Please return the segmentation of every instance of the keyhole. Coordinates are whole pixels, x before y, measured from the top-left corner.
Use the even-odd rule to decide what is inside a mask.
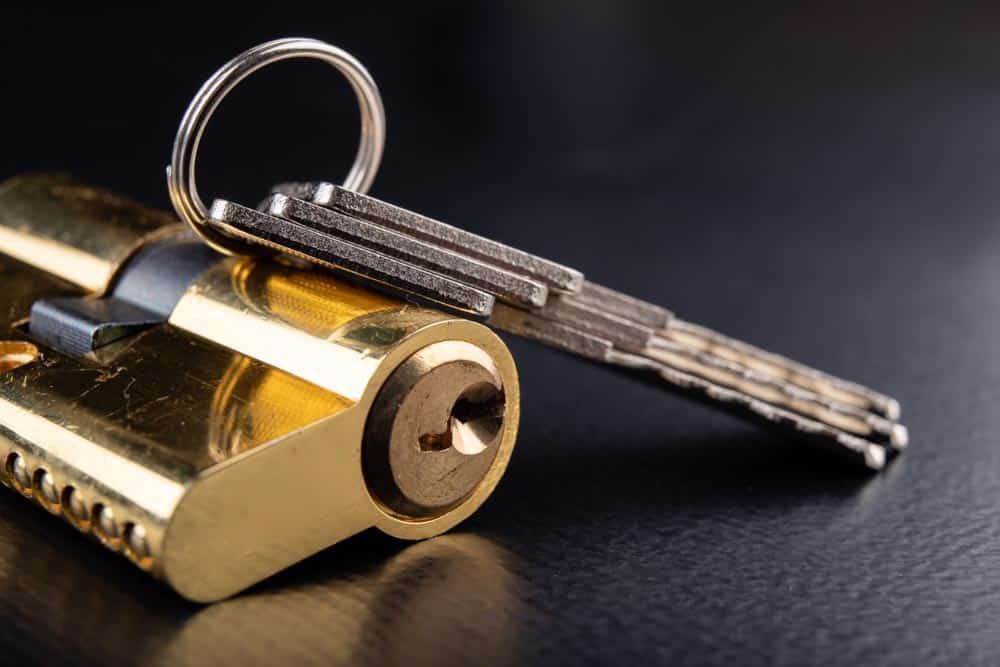
[[[425,433],[418,438],[420,452],[441,452],[453,448],[461,454],[472,456],[485,451],[500,431],[503,423],[504,405],[504,394],[489,383],[481,383],[470,388],[457,400],[452,408],[448,423],[448,429],[441,433]]]

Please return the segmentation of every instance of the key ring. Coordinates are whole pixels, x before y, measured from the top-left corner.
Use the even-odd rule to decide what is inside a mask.
[[[220,103],[241,81],[260,68],[286,59],[299,58],[317,59],[326,62],[341,72],[348,80],[357,97],[361,114],[361,137],[355,160],[343,184],[345,188],[363,193],[369,189],[380,164],[385,142],[386,128],[385,114],[380,94],[372,77],[360,62],[344,50],[317,40],[305,38],[285,38],[258,45],[237,56],[224,65],[206,81],[190,103],[179,126],[172,153],[171,165],[167,167],[168,190],[174,207],[179,216],[188,223],[208,245],[225,254],[259,254],[259,249],[208,227],[206,223],[207,209],[197,190],[195,175],[195,164],[200,141],[209,120]]]

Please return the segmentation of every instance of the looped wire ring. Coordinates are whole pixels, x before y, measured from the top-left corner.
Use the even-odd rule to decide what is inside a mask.
[[[385,143],[386,127],[385,114],[380,94],[372,77],[359,61],[342,49],[317,40],[305,38],[285,38],[258,45],[237,56],[223,66],[206,81],[190,103],[180,124],[173,148],[171,164],[167,169],[168,188],[171,200],[178,215],[190,225],[208,245],[225,254],[248,254],[260,252],[247,244],[209,227],[206,223],[207,209],[199,194],[196,183],[195,168],[200,141],[209,120],[220,103],[241,81],[260,68],[284,60],[296,58],[318,59],[329,64],[341,72],[348,80],[357,97],[361,114],[361,137],[355,161],[343,184],[345,188],[363,193],[368,191],[379,167]]]

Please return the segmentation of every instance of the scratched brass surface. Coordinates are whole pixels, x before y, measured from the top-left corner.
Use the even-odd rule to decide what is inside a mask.
[[[0,300],[0,332],[7,333],[16,324],[26,319],[32,303],[41,296],[67,296],[79,294],[80,288],[51,274],[24,264],[5,255],[0,252],[0,284],[3,296]]]
[[[37,360],[19,328],[36,298],[105,288],[82,280],[70,285],[61,277],[75,251],[86,257],[83,269],[97,257],[109,281],[135,241],[161,237],[178,227],[150,223],[161,218],[89,188],[52,191],[52,181],[14,180],[6,183],[7,195],[31,185],[32,198],[7,200],[15,214],[1,215],[0,236],[0,251],[12,253],[0,262],[6,288],[0,296],[0,312],[6,313],[0,340],[16,341],[0,350],[0,460],[4,465],[3,482],[167,582],[192,601],[222,599],[370,526],[408,540],[444,533],[476,510],[495,488],[509,460],[519,422],[519,388],[513,360],[503,343],[483,325],[389,299],[314,271],[295,268],[270,260],[222,259],[193,282],[167,323],[76,360],[39,346]],[[463,341],[473,353],[494,360],[507,403],[492,463],[469,495],[446,512],[418,519],[384,511],[368,490],[361,463],[366,421],[380,387],[395,369],[418,351],[442,341]],[[83,239],[93,223],[93,236],[109,241],[105,255]],[[45,251],[22,263],[24,247]],[[123,225],[126,233],[106,232],[110,223]]]
[[[217,466],[345,410],[351,403],[338,396],[307,385],[305,381],[207,341],[188,336],[170,327],[159,327],[142,334],[116,351],[104,351],[104,365],[79,361],[45,350],[41,361],[16,368],[0,376],[0,454],[6,462],[12,454],[23,457],[32,476],[44,470],[51,476],[63,499],[70,487],[90,514],[88,523],[107,546],[124,552],[144,568],[166,578],[176,550],[165,545],[166,530],[184,516],[178,511],[191,490]],[[132,526],[140,526],[152,558],[140,561],[124,539]],[[112,533],[97,531],[96,513],[111,510],[118,528]],[[65,501],[50,508],[56,515],[70,512]],[[182,555],[189,547],[182,538],[175,543]],[[297,399],[296,409],[290,409],[287,400]],[[38,488],[24,492],[38,497]]]
[[[0,457],[22,456],[31,475],[46,471],[63,494],[71,486],[93,513],[111,510],[118,527],[114,534],[98,534],[105,543],[168,581],[187,597],[197,600],[219,599],[372,525],[403,538],[421,538],[445,531],[476,509],[490,493],[506,466],[518,421],[516,406],[506,415],[505,436],[494,465],[476,492],[458,508],[430,521],[410,521],[383,513],[370,497],[361,473],[360,454],[365,419],[376,390],[391,370],[417,350],[439,340],[469,340],[501,361],[508,393],[518,391],[512,363],[496,337],[480,325],[420,309],[396,307],[349,320],[324,340],[324,346],[340,348],[341,365],[328,370],[369,371],[367,378],[350,381],[368,386],[359,403],[315,386],[287,372],[170,325],[155,328],[127,342],[100,351],[99,359],[78,362],[44,349],[42,360],[0,375]],[[151,557],[142,560],[130,548],[128,535],[137,525],[143,532]],[[262,304],[250,304],[258,315]],[[67,511],[55,504],[54,513]]]
[[[403,539],[420,539],[440,534],[466,518],[482,504],[498,483],[510,458],[519,421],[519,386],[513,360],[503,343],[486,327],[463,319],[385,299],[336,280],[269,262],[226,259],[197,279],[171,316],[171,326],[212,340],[313,383],[353,404],[341,413],[293,433],[278,447],[263,447],[218,468],[189,491],[175,518],[168,538],[186,545],[183,558],[167,568],[168,580],[197,580],[208,563],[227,563],[233,550],[254,549],[254,557],[242,565],[256,571],[255,580],[371,526]],[[473,491],[452,509],[428,518],[409,518],[386,511],[373,497],[364,479],[361,462],[365,425],[379,390],[394,370],[419,350],[442,341],[463,341],[495,361],[508,400],[493,462]],[[248,578],[245,573],[222,567],[212,571],[217,582]],[[248,289],[248,271],[275,275]]]
[[[9,179],[0,184],[0,252],[43,270],[72,284],[87,292],[102,293],[108,288],[121,264],[147,241],[182,230],[175,218],[100,189],[78,182],[65,174],[27,174]]]

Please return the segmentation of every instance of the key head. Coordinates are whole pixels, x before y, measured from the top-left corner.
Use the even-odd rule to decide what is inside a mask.
[[[296,221],[272,215],[222,199],[214,201],[206,223],[219,231],[317,265],[361,279],[368,286],[438,306],[475,318],[485,318],[492,311],[494,296],[469,284],[460,282],[331,234],[327,231],[315,229]]]

